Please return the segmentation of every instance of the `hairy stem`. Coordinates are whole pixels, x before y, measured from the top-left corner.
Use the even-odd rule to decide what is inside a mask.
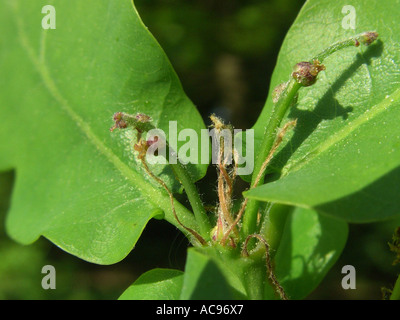
[[[286,86],[272,112],[270,120],[266,128],[258,157],[255,164],[251,184],[251,188],[255,186],[259,181],[263,182],[266,171],[262,169],[265,160],[269,155],[275,141],[277,128],[279,127],[283,118],[291,104],[294,98],[301,86],[295,79],[291,78]],[[247,204],[247,207],[243,217],[242,235],[246,235],[254,233],[256,231],[257,221],[257,216],[259,204],[257,200],[250,199]]]
[[[182,223],[177,215],[174,202],[174,198],[172,193],[167,186],[163,180],[158,177],[154,175],[148,167],[144,157],[141,157],[140,159],[145,170],[148,174],[164,188],[167,192],[169,196],[171,205],[171,208],[174,216],[179,225],[191,234],[198,240],[200,244],[205,245],[206,245],[206,241],[195,231],[193,229],[189,228],[182,224]]]
[[[171,167],[176,177],[184,188],[191,206],[202,237],[207,241],[210,239],[210,235],[211,225],[203,205],[196,187],[188,172],[178,160],[176,164],[170,163],[168,155],[175,151],[171,149],[167,141],[165,143],[168,151],[167,154],[167,162]],[[136,129],[138,133],[138,140],[141,140],[142,133],[156,128],[151,122],[151,118],[144,114],[131,115],[123,112],[116,112],[114,116],[115,125],[109,130],[113,131],[117,128],[124,129],[130,127]]]
[[[322,63],[325,58],[339,50],[349,47],[356,46],[357,48],[360,44],[368,45],[375,41],[379,34],[373,31],[368,31],[370,32],[365,32],[350,38],[346,40],[337,42],[332,45],[321,52],[314,57],[311,61],[317,60]]]
[[[211,225],[209,220],[205,209],[199,195],[198,191],[187,170],[178,162],[177,164],[171,164],[172,169],[184,188],[190,203],[197,223],[198,223],[201,236],[207,241],[210,240],[210,235]]]
[[[282,120],[290,106],[298,91],[303,86],[308,86],[314,84],[317,76],[320,71],[324,70],[324,66],[320,64],[325,58],[339,50],[352,46],[358,47],[360,44],[369,45],[377,39],[378,33],[370,31],[358,35],[349,39],[335,43],[315,56],[308,62],[301,62],[296,65],[297,69],[291,76],[285,87],[274,105],[270,119],[265,129],[264,136],[254,168],[251,184],[251,188],[259,181],[263,183],[266,171],[262,168],[264,160],[269,155],[275,139],[276,131],[280,125]],[[249,200],[243,216],[242,238],[257,231],[257,217],[259,205],[258,200]]]
[[[288,298],[282,286],[281,286],[274,273],[273,270],[270,253],[270,248],[268,243],[267,242],[261,235],[257,234],[252,234],[247,237],[244,243],[242,253],[245,257],[249,256],[248,249],[247,251],[248,242],[250,239],[255,238],[259,240],[260,242],[264,244],[266,252],[266,266],[268,278],[270,279],[276,291],[279,295],[282,300],[288,300]]]
[[[289,215],[294,209],[294,207],[275,203],[269,208],[264,224],[263,229],[263,233],[267,242],[270,247],[270,255],[271,259],[273,259],[279,247],[283,233],[286,222]]]

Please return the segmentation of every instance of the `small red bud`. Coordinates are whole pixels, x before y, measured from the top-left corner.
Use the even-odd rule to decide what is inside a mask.
[[[123,129],[127,128],[127,123],[124,119],[124,115],[122,112],[118,112],[113,115],[113,119],[115,122],[114,126],[110,128],[110,130],[111,132],[115,130],[117,128]]]
[[[363,44],[367,46],[374,42],[378,37],[379,35],[377,32],[373,31],[369,31],[364,33],[360,36],[359,41]]]
[[[320,71],[325,70],[325,66],[321,64],[318,60],[314,60],[313,63],[307,62],[306,61],[302,62],[296,64],[293,70],[292,77],[299,83],[306,87],[307,86],[313,85],[316,81],[317,75],[318,75]]]

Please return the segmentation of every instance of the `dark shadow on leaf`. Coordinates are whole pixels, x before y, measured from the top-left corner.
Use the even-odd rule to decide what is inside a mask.
[[[400,214],[400,194],[399,190],[400,180],[400,167],[397,167],[367,186],[360,190],[345,197],[323,204],[316,206],[314,209],[322,213],[345,219],[346,221],[356,223],[362,223],[378,221],[393,218]],[[360,219],[360,213],[364,212],[365,214]],[[351,215],[355,213],[356,217]]]
[[[190,300],[223,300],[246,299],[243,295],[229,285],[216,263],[212,261],[208,261],[206,265],[203,269],[196,283],[195,289],[193,291],[190,296]]]
[[[341,106],[335,98],[335,95],[338,91],[352,75],[356,72],[358,68],[364,64],[370,65],[372,59],[380,56],[383,51],[383,43],[378,40],[375,44],[370,46],[362,55],[358,53],[355,60],[332,85],[319,101],[313,110],[301,110],[295,107],[290,110],[288,117],[292,119],[297,119],[297,125],[291,139],[279,153],[273,159],[270,166],[275,171],[280,171],[285,165],[291,156],[316,129],[323,120],[331,120],[340,117],[344,120],[348,119],[348,114],[354,110],[351,106]],[[273,180],[280,178],[274,176]]]
[[[317,215],[320,228],[320,233],[317,238],[318,243],[314,248],[310,256],[306,258],[303,256],[292,256],[292,244],[295,240],[291,232],[291,227],[296,211],[288,218],[285,228],[284,238],[278,250],[279,252],[276,257],[276,274],[278,279],[282,279],[292,272],[292,263],[300,259],[302,266],[302,274],[293,278],[288,278],[281,283],[287,293],[291,299],[302,299],[308,296],[320,283],[324,278],[326,274],[334,264],[340,255],[344,247],[347,238],[348,230],[347,223],[321,215]]]

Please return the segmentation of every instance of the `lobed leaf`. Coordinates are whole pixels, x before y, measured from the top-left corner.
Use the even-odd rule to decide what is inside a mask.
[[[4,32],[0,42],[0,127],[0,170],[16,170],[16,180],[7,222],[9,236],[26,245],[43,235],[68,252],[88,261],[104,264],[114,263],[124,258],[134,246],[147,222],[153,217],[164,218],[176,224],[171,211],[169,197],[159,185],[148,177],[136,159],[133,148],[135,133],[129,130],[110,132],[113,113],[119,111],[130,113],[144,112],[153,118],[154,124],[168,134],[169,120],[177,120],[178,130],[188,127],[198,132],[205,126],[196,108],[186,96],[176,75],[163,51],[142,22],[130,0],[114,1],[74,0],[66,2],[35,0],[1,0],[0,5],[1,24]],[[41,22],[43,18],[42,7],[51,4],[56,8],[56,29],[42,29]],[[180,185],[167,167],[159,165],[151,168],[176,191]],[[185,207],[176,202],[177,211],[181,221],[188,227],[196,229],[193,217]],[[190,165],[188,170],[196,181],[204,175],[207,165]]]

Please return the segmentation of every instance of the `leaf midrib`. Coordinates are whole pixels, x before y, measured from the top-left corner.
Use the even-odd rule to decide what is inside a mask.
[[[334,145],[340,141],[346,138],[354,131],[362,125],[377,116],[381,113],[388,109],[393,104],[400,101],[400,88],[397,88],[391,95],[387,96],[379,103],[375,105],[354,120],[350,122],[335,134],[330,136],[329,138],[325,140],[304,156],[295,162],[288,165],[282,169],[282,178],[287,175],[294,172],[300,170],[304,166]]]

